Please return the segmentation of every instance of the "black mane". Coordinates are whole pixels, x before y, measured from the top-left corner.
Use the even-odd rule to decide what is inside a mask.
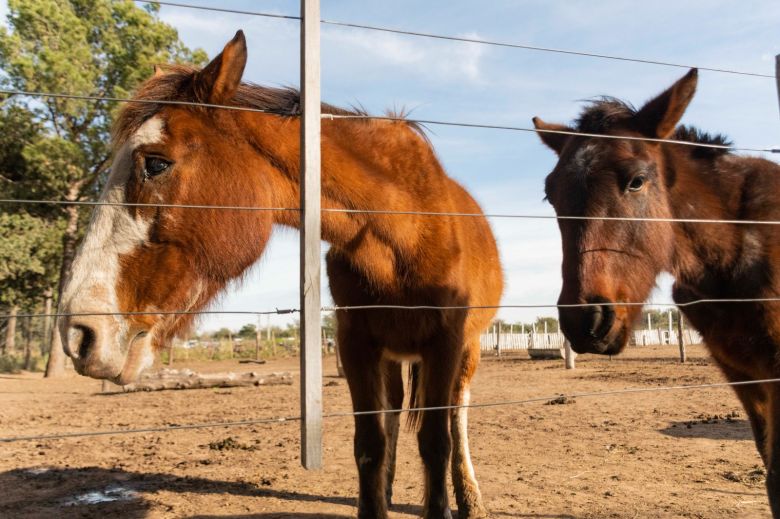
[[[637,110],[633,105],[613,97],[604,96],[588,102],[586,106],[575,122],[575,130],[580,132],[602,134],[614,129],[619,126],[629,124],[631,119],[636,115]],[[732,141],[723,134],[711,134],[698,129],[692,126],[680,125],[675,131],[671,139],[689,142],[725,146],[732,146]],[[729,149],[690,146],[692,157],[700,159],[712,159],[730,153]]]

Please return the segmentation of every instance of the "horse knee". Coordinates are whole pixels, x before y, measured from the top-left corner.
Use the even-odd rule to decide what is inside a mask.
[[[379,468],[384,464],[386,452],[386,436],[379,424],[367,427],[360,427],[356,425],[356,430],[354,442],[354,454],[359,470],[375,470]]]
[[[431,420],[424,416],[422,427],[418,433],[418,446],[421,458],[427,466],[447,461],[451,452],[452,442],[449,430],[447,426],[447,418],[443,411],[429,411],[429,413],[438,413],[443,415],[435,420]]]

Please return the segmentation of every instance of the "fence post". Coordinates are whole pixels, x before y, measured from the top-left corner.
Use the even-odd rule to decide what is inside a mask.
[[[686,354],[685,343],[683,334],[684,326],[683,322],[684,318],[682,312],[678,310],[678,324],[677,322],[678,339],[680,354],[680,359],[681,363],[685,363],[687,358]]]
[[[575,363],[576,353],[572,350],[571,345],[569,341],[565,339],[564,342],[564,346],[565,368],[568,369],[575,369]]]
[[[776,56],[776,65],[775,69],[777,86],[778,96],[778,102],[780,107],[780,54],[779,54],[777,55]]]
[[[301,118],[300,199],[301,214],[300,231],[300,324],[301,400],[301,454],[303,467],[307,469],[320,469],[322,464],[322,359],[320,343],[321,325],[320,273],[321,255],[320,170],[321,166],[320,151],[321,108],[320,93],[320,0],[301,0],[301,53],[300,78],[302,111]]]
[[[496,322],[496,354],[499,358],[501,355],[500,345],[501,329],[501,324],[500,322]]]

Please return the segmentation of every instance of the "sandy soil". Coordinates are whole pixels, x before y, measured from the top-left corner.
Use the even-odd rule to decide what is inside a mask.
[[[510,407],[474,409],[471,413],[471,441],[474,462],[486,504],[495,517],[553,518],[716,517],[768,517],[763,473],[743,411],[729,388],[579,398],[570,404],[548,405],[543,402]],[[309,473],[299,466],[299,423],[289,423],[0,444],[0,516],[5,517],[249,518],[354,517],[357,482],[352,456],[352,419],[339,417],[324,423],[324,470]],[[37,373],[0,377],[0,437],[298,415],[297,359],[284,359],[253,367],[231,362],[186,365],[196,370],[294,371],[296,384],[289,386],[101,395],[101,382],[78,377],[46,382]],[[621,388],[704,383],[723,379],[701,348],[689,348],[690,362],[680,366],[675,347],[634,348],[620,358],[579,357],[576,371],[562,370],[562,361],[484,360],[471,391],[475,403]],[[401,435],[393,517],[414,517],[421,513],[422,481],[414,435],[406,431]],[[326,359],[324,398],[327,413],[349,409],[346,381],[336,378],[333,357]]]

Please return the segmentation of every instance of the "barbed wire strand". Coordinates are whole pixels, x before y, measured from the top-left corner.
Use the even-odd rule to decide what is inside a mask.
[[[322,306],[320,312],[387,309],[400,310],[476,310],[499,309],[576,308],[601,307],[617,307],[626,306],[630,307],[643,306],[657,307],[658,306],[683,308],[703,304],[767,303],[780,303],[780,297],[768,297],[764,298],[705,298],[681,303],[667,302],[615,302],[593,303],[549,304],[470,305],[437,306],[433,305],[396,305],[386,304],[368,305]],[[301,312],[296,308],[262,311],[241,311],[237,310],[213,311],[156,311],[134,312],[79,312],[33,313],[15,314],[16,318],[70,317],[91,316],[178,315],[281,315]],[[8,319],[15,316],[10,314],[0,314],[0,319]]]
[[[328,419],[359,416],[380,415],[395,413],[417,412],[514,406],[549,401],[563,397],[575,399],[579,398],[610,397],[628,394],[685,390],[694,390],[776,383],[780,382],[780,378],[771,378],[758,380],[654,387],[646,388],[627,388],[615,390],[572,393],[524,399],[456,405],[419,407],[400,409],[387,409],[364,411],[350,411],[326,413],[322,415],[322,419]],[[283,417],[220,422],[214,422],[154,427],[64,433],[60,434],[6,437],[0,438],[0,443],[9,443],[25,441],[43,441],[85,437],[106,436],[146,433],[161,433],[185,430],[283,423],[302,420],[300,415]]]
[[[765,225],[780,225],[780,221],[770,220],[705,219],[701,218],[662,218],[640,217],[584,216],[551,215],[499,213],[477,213],[422,211],[409,211],[333,208],[322,208],[320,212],[329,213],[391,215],[437,216],[444,217],[474,217],[528,219],[563,220],[609,221],[680,223],[724,224]],[[299,212],[300,208],[242,206],[151,203],[53,200],[36,199],[0,199],[0,203],[15,204],[99,206],[152,207],[171,208],[237,210],[244,211],[290,211]]]
[[[542,129],[504,125],[495,125],[491,124],[458,122],[424,119],[413,119],[389,116],[379,116],[356,114],[331,114],[323,113],[322,118],[327,120],[350,119],[382,120],[424,125],[432,125],[453,126],[470,128],[502,130],[565,135],[594,138],[650,142],[668,144],[718,149],[730,151],[739,151],[773,153],[780,153],[780,147],[742,147],[710,143],[646,137],[600,134],[570,130],[560,130]]]
[[[250,315],[254,316],[267,315],[282,315],[300,312],[298,309],[292,308],[290,309],[279,309],[264,311],[222,310],[213,310],[191,311],[187,310],[179,311],[139,311],[117,312],[60,312],[38,313],[30,313],[6,314],[0,315],[0,319],[9,319],[13,317],[22,318],[72,317],[95,316],[137,316],[156,315],[160,316],[179,315]]]
[[[8,89],[0,89],[0,94],[36,97],[46,97],[79,100],[94,101],[100,102],[103,101],[148,104],[155,104],[198,107],[222,109],[278,115],[287,115],[291,116],[300,115],[288,112],[230,105],[215,104],[177,100],[158,100],[135,98],[129,98],[80,94],[58,93],[34,91],[28,91]]]
[[[333,26],[352,28],[433,39],[517,49],[594,58],[681,68],[697,68],[704,71],[746,76],[769,78],[775,78],[775,75],[753,72],[722,68],[698,66],[666,61],[637,58],[590,52],[533,45],[505,42],[468,37],[462,37],[399,29],[387,27],[332,20],[322,19],[320,23]],[[236,10],[164,1],[134,0],[139,3],[154,4],[176,7],[264,17],[294,20],[301,20],[299,16],[278,14],[265,12]]]
[[[572,130],[555,130],[513,126],[449,121],[426,119],[411,119],[399,117],[352,114],[340,114],[322,113],[321,118],[325,120],[349,119],[362,120],[380,120],[412,124],[450,126],[468,128],[488,129],[534,133],[546,133],[616,140],[640,141],[736,151],[766,153],[780,153],[780,147],[750,147],[734,146],[669,139],[664,139],[636,136],[623,136],[591,133]],[[74,94],[56,93],[0,89],[0,94],[16,95],[36,97],[49,97],[84,100],[172,105],[213,108],[252,112],[292,117],[300,116],[300,113],[287,112],[246,107],[183,101],[124,98]]]

